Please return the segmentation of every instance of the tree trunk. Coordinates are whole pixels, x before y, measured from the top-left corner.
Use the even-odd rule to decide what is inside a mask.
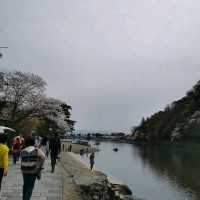
[[[14,120],[16,115],[16,112],[18,105],[19,104],[15,103],[13,109],[12,108],[11,120]]]

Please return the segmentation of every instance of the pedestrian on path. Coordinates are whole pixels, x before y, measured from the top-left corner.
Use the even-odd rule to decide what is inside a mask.
[[[0,191],[1,189],[1,184],[3,177],[3,176],[7,176],[8,168],[8,159],[9,149],[5,143],[7,142],[7,138],[6,134],[2,133],[0,133]]]
[[[92,171],[94,164],[95,154],[93,153],[91,153],[90,158],[90,168]]]
[[[13,164],[17,164],[16,163],[19,159],[20,152],[22,147],[22,141],[20,140],[20,136],[19,136],[15,138],[14,137],[12,144],[12,150],[13,160]]]
[[[70,143],[68,150],[70,153],[72,150],[72,145]]]
[[[58,156],[61,151],[61,142],[59,137],[57,133],[55,133],[53,137],[53,138],[50,139],[49,146],[51,161],[51,169],[52,167],[51,173],[53,173],[55,168],[56,162],[58,158]]]
[[[39,148],[35,147],[35,139],[32,137],[30,137],[25,139],[25,145],[24,143],[25,148],[22,150],[21,155],[21,167],[23,178],[23,183],[24,181],[23,188],[23,200],[30,200],[32,195],[33,190],[36,179],[41,172],[45,159],[45,155]]]
[[[46,157],[48,157],[49,151],[49,139],[45,136],[44,136],[41,141],[40,145],[40,149],[45,153]]]
[[[62,146],[62,150],[64,153],[65,149],[65,144],[63,142]]]

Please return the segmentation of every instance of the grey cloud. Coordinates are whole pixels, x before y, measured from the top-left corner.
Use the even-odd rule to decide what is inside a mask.
[[[9,46],[9,50],[3,50],[4,57],[0,61],[0,69],[31,71],[42,76],[48,82],[48,95],[63,99],[73,106],[73,118],[78,121],[77,128],[86,129],[121,130],[128,131],[132,125],[137,125],[143,116],[147,116],[163,108],[169,103],[183,96],[200,77],[199,62],[199,36],[200,32],[199,23],[199,11],[200,5],[199,1],[177,0],[124,0],[103,0],[99,1],[87,0],[83,1],[77,0],[72,1],[64,0],[57,2],[50,0],[19,1],[5,0],[0,0],[0,46]]]

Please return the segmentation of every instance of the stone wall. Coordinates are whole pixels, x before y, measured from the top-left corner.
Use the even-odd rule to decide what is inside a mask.
[[[122,185],[112,184],[108,182],[107,178],[103,179],[102,178],[101,182],[92,183],[91,185],[80,185],[81,195],[83,200],[134,200],[132,193],[129,188],[125,185]]]
[[[64,153],[64,155],[62,155],[61,163],[63,167],[62,167],[64,171],[63,176],[64,181],[66,182],[66,186],[64,190],[66,189],[71,190],[71,193],[75,192],[78,197],[74,198],[66,198],[69,200],[125,200],[135,200],[137,199],[133,198],[131,190],[124,184],[119,182],[114,181],[107,177],[107,175],[102,172],[97,170],[92,171],[80,160],[75,158],[77,157],[70,153]]]

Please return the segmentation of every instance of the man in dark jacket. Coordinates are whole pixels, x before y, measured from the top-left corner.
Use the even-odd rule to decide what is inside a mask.
[[[55,168],[57,157],[58,159],[58,154],[60,153],[61,149],[61,142],[59,137],[58,134],[54,134],[54,135],[50,140],[49,144],[49,148],[51,159],[51,165],[52,169],[51,172],[53,173]]]

